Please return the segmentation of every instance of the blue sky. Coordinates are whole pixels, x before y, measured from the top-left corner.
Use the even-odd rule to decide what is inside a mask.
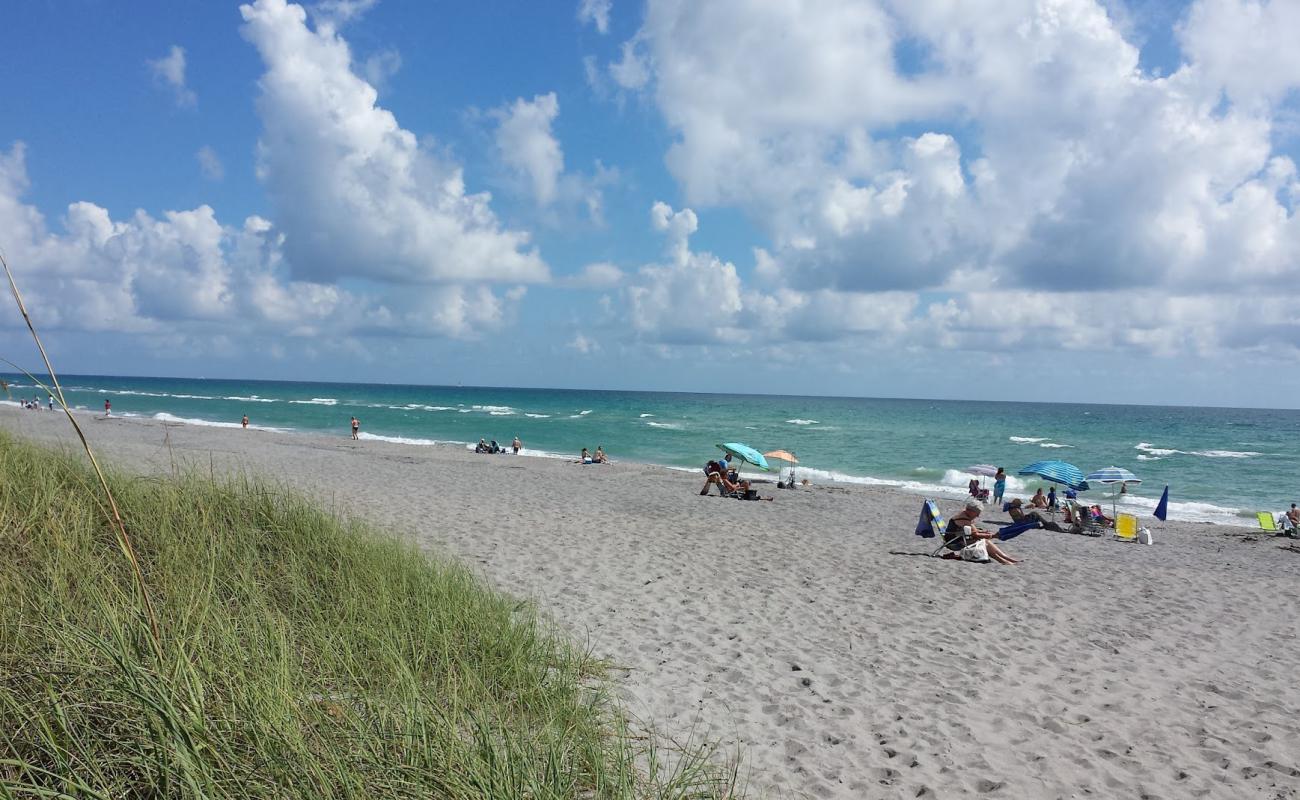
[[[10,46],[0,57],[0,242],[62,367],[69,372],[609,388],[1240,405],[1296,405],[1300,335],[1293,294],[1300,271],[1296,125],[1300,62],[1289,42],[1300,23],[1296,4],[1250,0],[1069,0],[765,3],[760,0],[462,4],[331,0],[302,8],[281,1],[120,3],[20,3],[7,17]],[[3,356],[30,365],[34,354],[8,307],[0,331]],[[1259,375],[1280,390],[1261,397]]]

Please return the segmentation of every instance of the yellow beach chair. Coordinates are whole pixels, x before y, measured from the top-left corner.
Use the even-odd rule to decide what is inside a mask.
[[[1257,517],[1261,530],[1275,535],[1281,533],[1281,529],[1277,525],[1273,514],[1269,512],[1258,512]]]
[[[1117,516],[1115,523],[1114,535],[1116,539],[1123,541],[1136,542],[1138,538],[1138,520],[1134,515],[1120,513]]]

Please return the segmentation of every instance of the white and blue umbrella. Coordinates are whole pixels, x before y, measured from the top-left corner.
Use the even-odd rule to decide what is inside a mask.
[[[1111,466],[1092,472],[1086,476],[1086,481],[1107,484],[1119,484],[1121,487],[1130,483],[1141,483],[1141,479],[1129,470],[1115,466]],[[1117,514],[1117,498],[1120,491],[1116,489],[1112,498],[1112,508],[1113,516]]]
[[[1035,475],[1052,482],[1064,485],[1070,488],[1081,489],[1081,485],[1084,481],[1084,475],[1079,468],[1067,462],[1056,460],[1047,460],[1033,463],[1022,468],[1018,471],[1018,475]]]
[[[1137,478],[1135,474],[1126,469],[1114,466],[1112,466],[1092,472],[1086,476],[1086,480],[1090,482],[1097,482],[1105,484],[1122,483],[1140,483],[1141,479]]]

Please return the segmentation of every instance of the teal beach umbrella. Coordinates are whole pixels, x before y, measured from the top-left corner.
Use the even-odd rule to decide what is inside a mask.
[[[741,443],[731,442],[729,443],[722,443],[717,445],[720,449],[765,471],[770,469],[766,459],[758,450]]]

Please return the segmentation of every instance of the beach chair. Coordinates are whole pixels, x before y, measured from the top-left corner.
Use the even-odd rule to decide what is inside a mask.
[[[1122,541],[1136,542],[1138,537],[1138,521],[1136,517],[1129,514],[1121,513],[1116,516],[1114,534],[1115,538]]]
[[[1080,533],[1092,536],[1102,536],[1106,531],[1106,527],[1094,518],[1089,508],[1083,506],[1075,500],[1069,500],[1071,512]]]
[[[965,528],[959,533],[947,533],[947,521],[939,510],[934,500],[924,499],[917,525],[914,533],[924,538],[939,538],[941,543],[930,555],[937,556],[953,542],[956,538],[960,537],[963,547],[970,542],[969,528]]]
[[[1284,513],[1276,516],[1268,512],[1258,512],[1257,517],[1261,530],[1277,536],[1287,536],[1295,538],[1297,534],[1297,528]]]

